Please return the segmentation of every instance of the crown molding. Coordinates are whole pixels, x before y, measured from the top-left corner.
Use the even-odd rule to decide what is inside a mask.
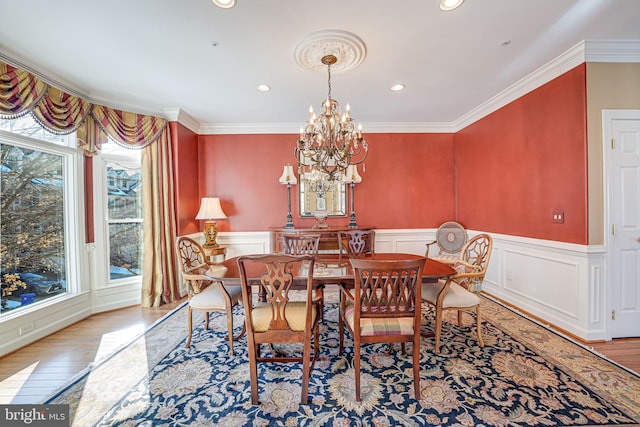
[[[168,120],[177,122],[189,129],[191,131],[197,134],[199,133],[200,123],[185,111],[179,108],[168,108],[163,110],[164,117]]]
[[[581,64],[587,62],[634,63],[640,62],[640,40],[586,40],[578,43],[559,56],[452,122],[366,123],[367,133],[455,133]],[[84,90],[61,78],[50,73],[43,73],[27,61],[11,52],[0,50],[0,59],[7,63],[30,72],[47,83],[68,93],[95,103],[133,112],[163,116],[172,121],[177,121],[193,132],[199,134],[296,134],[300,123],[200,123],[181,108],[165,108],[160,115],[142,106],[123,105],[111,100],[101,100],[91,96]]]
[[[620,63],[636,63],[640,62],[640,40],[588,40],[584,42],[585,44],[585,62],[597,62]]]
[[[220,123],[210,124],[201,124],[197,133],[201,135],[224,134],[297,134],[300,126],[300,123]]]
[[[453,127],[458,131],[463,129],[473,123],[521,97],[555,78],[563,74],[584,62],[585,54],[585,46],[584,42],[580,42],[559,56],[494,96],[459,118],[453,123]]]
[[[48,72],[46,73],[42,72],[25,59],[21,57],[13,52],[0,50],[0,60],[15,67],[26,71],[34,75],[49,85],[61,90],[71,95],[91,101],[88,92],[71,83],[60,77]]]
[[[219,123],[217,124],[204,124],[200,126],[197,133],[201,135],[228,134],[298,134],[300,125],[299,123]],[[452,133],[456,131],[450,123],[409,122],[393,123],[375,122],[377,123],[368,123],[362,133]]]

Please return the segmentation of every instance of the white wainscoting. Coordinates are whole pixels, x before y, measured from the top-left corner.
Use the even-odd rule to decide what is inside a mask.
[[[493,238],[493,251],[483,287],[484,291],[576,336],[586,340],[605,340],[605,298],[604,288],[605,250],[603,246],[590,246],[490,233]],[[424,254],[427,242],[435,239],[435,229],[377,229],[376,234],[376,252],[397,252]],[[223,232],[218,235],[219,243],[228,246],[227,257],[256,253],[267,253],[270,249],[270,232]],[[469,237],[481,232],[468,229]],[[435,255],[437,250],[434,244],[431,255]],[[202,235],[195,234],[191,236],[200,239]]]
[[[493,252],[483,287],[484,291],[585,340],[605,340],[605,248],[601,246],[588,246],[490,233],[494,240]],[[125,286],[97,289],[84,283],[77,294],[57,298],[36,310],[26,309],[18,315],[10,315],[0,323],[0,355],[6,354],[86,317],[93,313],[140,303],[139,288]],[[426,242],[435,239],[435,229],[400,229],[386,230],[378,229],[376,233],[376,251],[424,254]],[[227,258],[246,254],[265,253],[270,251],[270,231],[255,232],[221,232],[218,236],[219,243],[227,246]],[[189,235],[199,241],[203,240],[202,232]],[[90,250],[85,255],[89,264],[94,261]],[[468,230],[470,237],[480,232]],[[432,246],[432,256],[438,250]],[[92,277],[90,272],[86,276],[90,282]]]

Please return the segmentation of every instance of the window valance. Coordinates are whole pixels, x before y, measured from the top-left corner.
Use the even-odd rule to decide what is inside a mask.
[[[0,118],[14,119],[30,113],[42,127],[55,134],[67,134],[77,131],[79,145],[87,156],[93,156],[100,148],[100,141],[104,140],[103,133],[118,144],[127,148],[140,149],[157,140],[161,135],[167,124],[167,119],[127,112],[92,103],[51,86],[33,74],[4,62],[0,60]]]

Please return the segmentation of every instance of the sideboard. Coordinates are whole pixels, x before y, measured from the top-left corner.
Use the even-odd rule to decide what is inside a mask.
[[[285,234],[320,234],[319,251],[336,251],[339,249],[338,240],[338,232],[348,230],[368,230],[376,228],[372,226],[364,227],[360,226],[355,228],[346,226],[344,227],[310,228],[303,229],[297,228],[288,228],[274,227],[270,228],[271,236],[271,252],[281,252],[283,240],[282,237]]]

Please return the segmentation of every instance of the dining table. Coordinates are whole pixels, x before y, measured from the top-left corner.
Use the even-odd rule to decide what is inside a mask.
[[[340,285],[353,286],[355,282],[355,275],[350,260],[352,258],[387,261],[394,260],[413,260],[425,257],[420,255],[404,253],[388,253],[378,252],[371,254],[338,254],[324,253],[314,255],[313,284],[317,291],[331,285],[336,286]],[[204,274],[208,279],[221,281],[224,286],[241,286],[241,281],[237,256],[227,259],[220,263],[211,265]],[[437,284],[440,279],[449,279],[457,272],[451,265],[432,259],[426,258],[422,279],[423,284],[427,283]],[[249,283],[259,283],[260,277],[264,272],[264,267],[254,264],[248,264],[246,268],[247,279]],[[291,287],[301,289],[306,287],[307,273],[304,262],[298,271],[293,272],[299,279],[294,281]],[[436,335],[432,332],[424,332],[420,333],[424,337],[432,337]]]
[[[353,268],[350,262],[351,257],[361,259],[386,261],[397,260],[411,260],[425,257],[419,255],[404,253],[380,253],[351,255],[326,253],[314,255],[315,259],[313,275],[314,286],[323,286],[335,284],[353,284],[355,279]],[[232,257],[220,263],[210,266],[204,274],[208,279],[222,281],[225,286],[241,285],[241,281],[238,263],[238,257]],[[441,279],[445,279],[452,276],[457,272],[449,265],[426,257],[422,279],[424,283],[436,283]],[[257,264],[253,270],[250,265],[246,272],[249,281],[259,281],[260,277],[264,270]],[[306,279],[305,264],[301,264],[300,270],[293,274],[300,277],[300,286]]]

